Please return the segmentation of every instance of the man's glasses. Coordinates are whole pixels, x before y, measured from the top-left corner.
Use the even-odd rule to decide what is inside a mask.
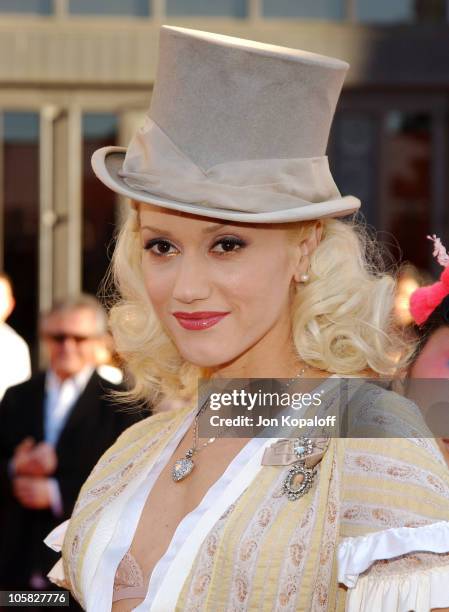
[[[56,343],[60,343],[61,344],[68,340],[72,340],[78,344],[95,338],[97,336],[89,335],[70,334],[64,333],[47,333],[44,337]]]

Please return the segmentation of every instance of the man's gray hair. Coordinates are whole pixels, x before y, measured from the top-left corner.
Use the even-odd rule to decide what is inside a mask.
[[[108,319],[106,311],[101,304],[93,295],[82,293],[77,296],[55,302],[52,307],[41,315],[41,327],[48,318],[55,314],[60,313],[71,312],[82,309],[87,309],[95,314],[97,325],[97,329],[96,333],[100,336],[106,334],[108,330]]]

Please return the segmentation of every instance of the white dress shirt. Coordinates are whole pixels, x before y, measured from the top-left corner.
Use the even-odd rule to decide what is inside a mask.
[[[44,437],[45,441],[53,446],[56,446],[61,432],[68,418],[73,407],[84,390],[94,370],[93,366],[87,366],[76,375],[63,381],[62,382],[50,368],[47,372],[45,387],[46,392],[44,406]]]
[[[47,372],[45,385],[44,416],[44,438],[46,442],[56,447],[60,435],[75,404],[85,388],[95,369],[91,366],[87,366],[76,375],[63,381],[62,382],[50,368]],[[51,505],[53,512],[56,516],[61,516],[63,512],[62,499],[57,479],[49,478],[49,482],[51,501]]]
[[[25,340],[6,323],[0,323],[0,400],[1,400],[7,388],[25,381],[31,376],[31,367],[29,350]]]

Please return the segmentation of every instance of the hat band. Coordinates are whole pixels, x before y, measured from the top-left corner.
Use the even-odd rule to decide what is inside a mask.
[[[188,158],[159,127],[152,119],[147,116],[143,127],[139,129],[129,146],[119,175],[131,189],[180,202],[202,204],[216,209],[258,213],[296,208],[342,198],[330,172],[327,156],[308,158],[284,159],[263,159],[236,161],[217,164],[205,170]]]

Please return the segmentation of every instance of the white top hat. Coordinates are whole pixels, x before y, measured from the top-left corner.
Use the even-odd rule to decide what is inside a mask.
[[[163,26],[160,33],[159,63],[151,105],[143,125],[134,136],[128,148],[105,147],[96,151],[92,158],[92,166],[98,178],[115,192],[141,202],[208,217],[254,223],[282,222],[348,215],[360,208],[360,201],[352,196],[342,197],[332,177],[325,153],[332,119],[349,64],[337,59],[302,51],[188,29]]]

